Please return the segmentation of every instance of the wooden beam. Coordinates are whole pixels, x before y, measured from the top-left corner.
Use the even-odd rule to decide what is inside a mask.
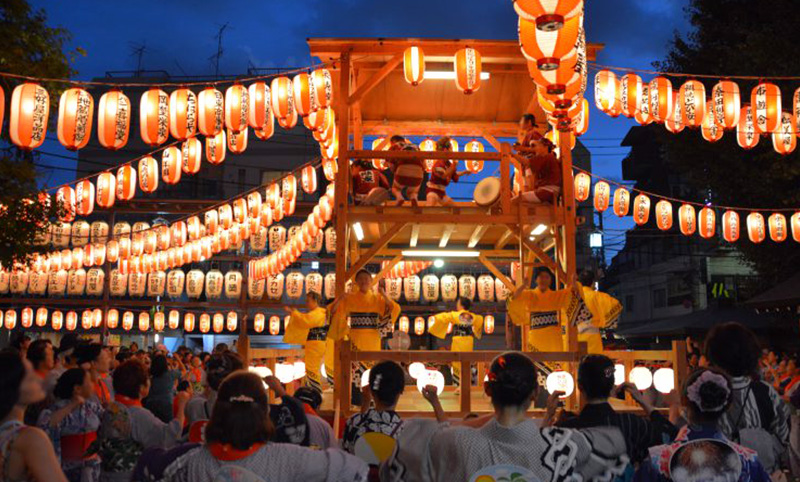
[[[516,288],[510,279],[503,274],[491,261],[482,254],[480,254],[478,258],[481,263],[498,279],[513,293],[516,289]]]
[[[507,230],[501,236],[497,241],[494,246],[495,250],[499,250],[504,248],[508,243],[508,242],[514,235],[513,229],[507,226]]]
[[[447,245],[452,234],[456,228],[456,224],[447,224],[444,228],[440,239],[439,246],[441,248],[445,248]]]
[[[420,225],[416,223],[412,225],[411,235],[409,243],[409,247],[413,248],[417,246],[420,228]]]
[[[431,152],[423,151],[390,151],[368,150],[352,150],[350,154],[351,159],[367,159],[380,158],[400,160],[414,160],[437,159],[460,160],[500,160],[502,156],[501,153],[489,152],[462,152],[440,151]]]
[[[367,93],[368,93],[376,86],[392,71],[403,61],[404,53],[400,52],[393,57],[379,70],[375,73],[351,95],[348,100],[348,104],[352,106],[360,102]]]
[[[383,266],[377,275],[373,279],[371,286],[375,286],[382,278],[386,276],[386,274],[394,268],[403,258],[402,254],[397,254],[387,265]]]
[[[517,250],[494,250],[491,249],[487,250],[482,250],[479,252],[487,258],[496,259],[515,260],[519,259],[519,254]],[[385,248],[378,253],[377,256],[390,257],[399,254],[403,251],[406,251],[406,248],[399,249],[395,248]],[[458,258],[451,258],[450,262]],[[469,260],[473,258],[463,258]]]
[[[428,213],[427,208],[423,208],[421,214],[415,214],[409,210],[404,213],[390,212],[379,212],[375,211],[369,212],[364,211],[350,212],[348,218],[351,222],[376,223],[402,222],[407,223],[430,224],[446,224],[452,221],[454,215],[451,213]],[[512,223],[516,221],[513,215],[496,214],[488,215],[486,213],[480,214],[459,214],[457,218],[460,224],[471,224],[504,225],[508,223]],[[549,219],[542,222],[549,222]]]
[[[499,152],[501,151],[501,143],[497,140],[495,136],[486,131],[484,131],[482,135],[487,142]]]
[[[361,269],[369,263],[371,259],[391,241],[397,233],[405,227],[406,223],[396,223],[391,226],[381,238],[376,241],[367,251],[362,254],[359,258],[350,268],[345,275],[345,282],[349,280]]]
[[[474,248],[478,244],[485,233],[490,226],[483,224],[476,226],[471,235],[467,245],[468,248]]]
[[[565,283],[569,279],[559,265],[543,251],[537,246],[532,243],[523,236],[520,237],[520,242],[524,244],[526,248],[530,250],[536,257],[540,261],[553,272],[557,272],[561,276]]]
[[[444,122],[440,120],[432,119],[413,121],[392,121],[365,119],[363,122],[364,134],[387,135],[393,131],[408,136],[439,136],[444,135],[480,137],[487,133],[497,137],[515,138],[519,128],[517,122],[457,121]]]

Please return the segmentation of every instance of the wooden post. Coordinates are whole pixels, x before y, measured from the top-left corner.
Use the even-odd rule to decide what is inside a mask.
[[[460,411],[465,415],[471,411],[471,386],[472,374],[471,369],[472,365],[472,361],[464,361],[464,355],[460,355],[459,360],[461,371],[461,382],[460,405]]]
[[[675,390],[680,390],[684,381],[685,381],[689,370],[687,356],[687,348],[685,340],[675,340],[672,342],[673,364],[673,368],[675,380]]]
[[[562,192],[564,215],[563,237],[564,251],[564,270],[567,277],[563,282],[568,287],[576,278],[576,224],[575,201],[573,190],[572,157],[569,134],[560,133],[559,138],[559,144],[561,156],[562,174]],[[577,328],[571,324],[567,324],[567,330],[568,351],[578,351]]]
[[[500,163],[501,179],[501,205],[503,214],[510,214],[511,210],[511,188],[510,175],[511,153],[511,146],[507,143],[501,143],[501,154],[502,154]]]

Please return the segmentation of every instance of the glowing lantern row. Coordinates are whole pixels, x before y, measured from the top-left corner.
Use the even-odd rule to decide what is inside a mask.
[[[481,78],[482,66],[480,53],[470,47],[457,51],[454,57],[455,85],[466,94],[470,94],[477,91],[480,87],[481,83]]]
[[[406,81],[413,86],[416,86],[424,80],[425,68],[425,60],[423,50],[416,46],[408,47],[404,52],[404,76]]]

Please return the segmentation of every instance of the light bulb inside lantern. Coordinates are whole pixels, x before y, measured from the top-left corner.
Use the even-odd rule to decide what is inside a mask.
[[[420,362],[414,362],[409,365],[408,370],[410,376],[415,379],[419,379],[423,375],[426,370],[426,368],[424,364]]]
[[[564,392],[564,395],[560,396],[562,399],[570,396],[574,392],[575,384],[572,375],[564,371],[554,371],[547,376],[546,383],[546,388],[549,393],[560,392]]]
[[[638,390],[642,391],[646,390],[652,386],[653,380],[653,376],[649,368],[641,366],[632,369],[629,375],[629,380],[636,386]]]
[[[614,377],[615,379],[615,385],[618,386],[625,382],[625,368],[623,364],[616,364],[615,367]]]
[[[443,374],[437,370],[425,370],[417,379],[417,387],[421,394],[424,388],[429,385],[435,386],[437,390],[437,395],[441,395],[445,383]]]
[[[653,384],[658,391],[665,394],[673,391],[675,387],[674,372],[673,368],[659,368],[653,375]]]

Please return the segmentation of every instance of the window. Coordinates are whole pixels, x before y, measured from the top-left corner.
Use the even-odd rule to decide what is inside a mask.
[[[653,308],[662,308],[666,307],[666,288],[653,289]]]
[[[625,298],[625,311],[629,313],[635,312],[634,311],[634,295],[626,295]]]

